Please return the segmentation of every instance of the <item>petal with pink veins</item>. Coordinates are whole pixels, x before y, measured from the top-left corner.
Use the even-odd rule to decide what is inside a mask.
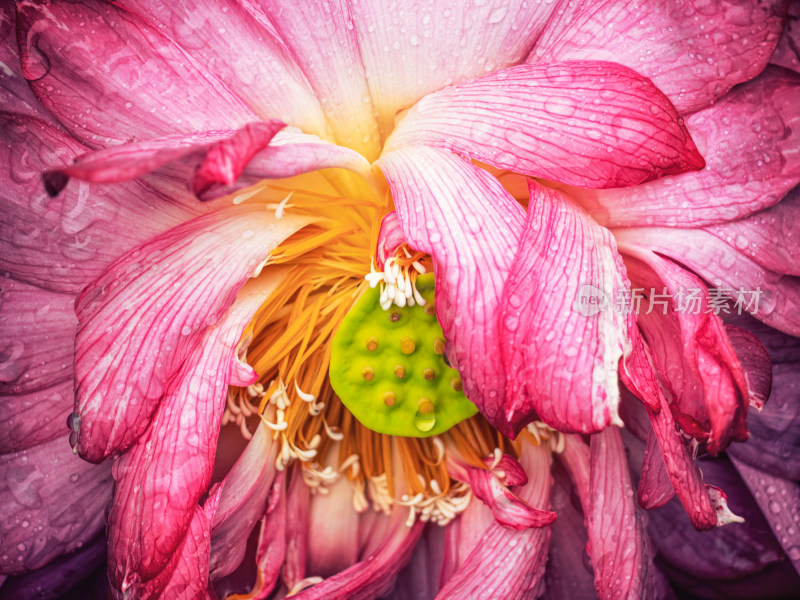
[[[708,282],[734,303],[741,294],[740,306],[722,307],[719,314],[730,314],[749,312],[758,319],[775,328],[796,336],[800,335],[800,277],[780,275],[749,258],[744,251],[725,242],[709,232],[698,229],[680,229],[660,227],[616,229],[613,233],[619,244],[653,251],[670,258],[690,269]]]
[[[653,592],[655,584],[655,570],[649,554],[643,520],[636,507],[624,448],[619,430],[614,427],[609,427],[591,437],[591,486],[590,509],[586,517],[589,536],[588,550],[591,557],[595,575],[595,588],[600,599],[610,598],[656,596]]]
[[[737,249],[759,265],[780,275],[800,276],[800,237],[796,233],[795,224],[800,217],[800,186],[796,186],[776,205],[741,219],[706,227],[705,230]]]
[[[352,22],[359,43],[360,59],[364,66],[367,83],[382,135],[386,137],[393,127],[396,114],[427,94],[443,88],[519,62],[528,54],[550,15],[556,7],[555,3],[529,2],[525,0],[512,0],[501,5],[491,3],[414,0],[399,4],[391,0],[379,0],[368,2],[350,2]]]
[[[706,162],[705,168],[699,171],[672,176],[631,188],[603,190],[573,190],[569,191],[603,224],[612,227],[645,226],[696,227],[739,219],[775,204],[800,181],[800,156],[796,150],[800,137],[800,103],[796,102],[800,87],[800,75],[775,67],[770,67],[758,78],[738,87],[712,106],[687,117],[686,126]],[[745,123],[741,118],[742,114],[749,115]]]
[[[307,553],[311,532],[309,528],[310,489],[305,483],[299,469],[295,469],[291,474],[288,482],[287,493],[286,516],[287,521],[286,530],[286,550],[282,574],[283,580],[288,589],[292,589],[299,583],[306,578],[307,560]]]
[[[276,477],[275,460],[279,447],[274,442],[271,431],[261,422],[245,450],[221,483],[221,491],[220,502],[213,522],[211,544],[210,577],[215,580],[231,573],[238,567],[244,556],[248,537],[256,522],[264,515],[270,490]]]
[[[500,523],[493,523],[484,533],[474,548],[451,577],[444,584],[436,597],[439,600],[469,598],[538,598],[541,594],[551,530],[543,524],[521,530],[507,527]],[[515,490],[524,502],[533,506],[549,506],[551,478],[550,476],[551,454],[547,447],[523,442],[520,461],[529,479],[528,483]],[[539,509],[539,512],[550,512]]]
[[[423,531],[424,523],[418,520],[413,526],[409,527],[404,523],[404,519],[397,512],[393,525],[378,548],[364,560],[354,564],[345,570],[293,596],[298,600],[365,600],[382,597],[393,588],[395,579],[398,573],[409,561],[413,550]]]
[[[195,58],[134,14],[107,3],[89,0],[80,4],[50,2],[41,4],[25,3],[18,7],[18,36],[23,73],[42,102],[75,136],[94,148],[127,141],[133,138],[150,138],[179,132],[186,133],[242,125],[259,118],[225,83],[209,71]],[[106,61],[97,59],[101,54],[108,54]]]
[[[167,1],[161,0],[117,0],[117,4],[136,14],[156,29],[163,32],[185,52],[198,60],[218,77],[262,119],[280,118],[311,133],[325,135],[331,130],[315,92],[296,61],[301,57],[294,55],[273,25],[261,12],[263,8],[254,3],[235,0],[204,0],[200,2],[192,0]]]
[[[285,558],[286,546],[286,493],[282,471],[275,478],[268,502],[266,513],[261,520],[261,524],[256,552],[256,580],[250,593],[253,600],[263,600],[270,595],[278,581]]]
[[[499,314],[501,350],[506,378],[505,416],[516,433],[536,416],[559,431],[587,433],[599,431],[611,423],[621,424],[617,411],[619,401],[618,364],[626,349],[629,317],[613,309],[609,300],[617,298],[629,285],[611,232],[596,224],[583,210],[557,191],[531,183],[528,216],[523,236],[504,290]]]
[[[448,467],[452,476],[458,479],[464,478],[469,484],[474,495],[489,507],[497,523],[512,529],[521,530],[526,528],[547,526],[555,520],[556,516],[553,512],[538,509],[530,505],[510,490],[509,486],[521,486],[527,484],[526,475],[511,456],[505,455],[495,468],[504,471],[502,480],[493,470],[449,463]],[[521,478],[517,471],[521,471]]]
[[[327,3],[306,2],[292,3],[268,0],[259,6],[287,46],[323,107],[335,139],[340,143],[360,152],[373,161],[380,152],[380,139],[374,112],[369,95],[368,82],[359,48],[359,33],[354,25],[353,12],[360,10],[341,0]],[[330,40],[338,40],[335,45]]]
[[[453,155],[430,148],[419,147],[399,150],[384,155],[377,161],[392,190],[395,205],[407,242],[415,249],[433,256],[436,279],[436,312],[447,342],[446,352],[452,364],[461,374],[465,393],[497,429],[510,437],[516,433],[505,417],[505,380],[499,345],[498,311],[505,281],[510,270],[524,222],[523,208],[488,173]]]
[[[0,181],[0,194],[4,209],[0,214],[0,269],[10,272],[15,278],[47,289],[75,294],[100,275],[109,264],[132,247],[208,210],[195,201],[190,205],[179,195],[164,195],[143,181],[130,182],[117,186],[90,186],[83,182],[70,186],[58,199],[49,198],[42,183],[41,174],[45,169],[64,166],[76,155],[83,154],[87,148],[53,126],[34,118],[10,113],[0,113]]]
[[[216,323],[228,309],[247,279],[258,274],[266,257],[284,239],[308,223],[308,218],[288,215],[279,220],[263,206],[253,205],[222,209],[183,224],[132,250],[107,269],[101,277],[86,288],[75,304],[79,325],[75,355],[76,391],[76,411],[81,419],[76,448],[86,460],[97,461],[113,453],[125,451],[143,433],[169,382],[209,327]]]
[[[0,455],[0,504],[3,508],[3,518],[0,522],[0,573],[15,574],[39,568],[58,556],[77,549],[88,542],[105,527],[105,510],[112,498],[113,484],[110,464],[93,465],[73,456],[65,437],[61,437],[41,445],[14,453]]]
[[[280,282],[282,273],[269,270],[259,278],[245,285],[234,303],[215,326],[209,327],[188,352],[182,365],[166,384],[165,393],[153,415],[146,431],[114,465],[114,476],[117,481],[113,506],[109,518],[110,545],[109,552],[109,578],[118,589],[124,590],[131,585],[156,579],[186,535],[198,501],[211,481],[218,435],[237,343],[242,331],[260,306]]]
[[[326,142],[315,136],[284,128],[282,121],[251,122],[238,130],[216,130],[185,135],[181,134],[150,140],[136,141],[82,154],[72,164],[48,170],[43,177],[49,193],[55,196],[65,188],[70,177],[98,183],[111,183],[122,182],[167,166],[184,170],[183,177],[189,177],[188,170],[193,172],[191,186],[195,194],[204,200],[216,198],[265,179],[289,178],[295,175],[326,168],[346,168],[368,178],[370,167],[365,158],[353,150]]]
[[[610,62],[583,61],[537,65],[519,65],[425,96],[403,117],[386,143],[385,152],[411,145],[425,145],[449,150],[495,167],[581,187],[602,188],[632,186],[661,177],[701,169],[705,164],[686,128],[667,98],[648,80],[630,69]]]
[[[753,78],[764,69],[779,38],[786,9],[783,0],[741,3],[728,0],[717,2],[662,0],[638,0],[622,3],[612,0],[591,1],[583,0],[570,5],[551,20],[534,50],[528,58],[528,62],[591,60],[608,60],[630,67],[649,79],[666,94],[681,113],[692,112],[709,105],[737,84]]]
[[[77,321],[74,314],[74,299],[68,295],[48,291],[11,279],[4,279],[0,287],[0,378],[0,453],[15,452],[66,435],[66,420],[73,403],[73,381],[72,358]]]

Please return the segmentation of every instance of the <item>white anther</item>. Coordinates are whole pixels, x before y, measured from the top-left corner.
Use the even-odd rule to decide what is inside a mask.
[[[287,202],[290,200],[294,193],[293,189],[279,204],[275,210],[275,216],[278,221],[283,218],[285,208],[287,208]]]
[[[323,423],[327,437],[333,441],[340,441],[344,439],[344,435],[338,427],[333,427],[329,426],[327,422],[323,418]]]
[[[248,429],[246,421],[242,419],[239,425],[241,434],[245,440],[252,440],[253,435]]]
[[[286,597],[296,595],[305,589],[312,586],[317,584],[323,581],[323,578],[318,576],[304,578],[299,581],[293,586],[289,592]]]
[[[420,274],[423,274],[427,272],[425,267],[418,261],[414,261],[411,266]]]
[[[261,419],[264,424],[273,431],[277,432],[284,431],[288,428],[288,422],[283,419],[284,412],[278,409],[277,414],[278,419],[276,423],[270,422],[265,415],[261,415]]]
[[[501,460],[503,456],[502,450],[497,447],[493,451],[493,461],[489,468],[490,472],[494,470]]]
[[[433,479],[430,482],[430,487],[433,492],[438,496],[442,496],[442,491],[440,486],[437,480]]]
[[[339,472],[343,472],[352,467],[352,473],[354,476],[358,474],[359,468],[359,463],[360,459],[359,455],[354,453],[350,455],[343,461],[339,467]]]
[[[261,383],[256,383],[247,387],[247,392],[250,397],[258,397],[260,398],[264,396],[264,389]]]
[[[321,436],[319,434],[315,434],[312,438],[308,443],[307,445],[309,449],[318,449],[322,440]]]
[[[298,395],[304,402],[313,402],[316,400],[316,396],[312,394],[303,392],[299,387],[299,386],[295,380],[295,388]]]

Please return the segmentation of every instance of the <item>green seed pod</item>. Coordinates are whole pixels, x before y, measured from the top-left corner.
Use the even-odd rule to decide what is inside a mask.
[[[344,318],[333,340],[329,372],[331,385],[344,404],[364,426],[379,433],[409,437],[425,437],[441,434],[459,422],[476,414],[477,408],[463,394],[459,372],[447,365],[443,354],[444,336],[433,309],[435,299],[433,274],[417,277],[416,287],[427,303],[425,307],[418,306],[398,308],[394,306],[387,312],[379,306],[379,292],[377,288],[367,290]]]

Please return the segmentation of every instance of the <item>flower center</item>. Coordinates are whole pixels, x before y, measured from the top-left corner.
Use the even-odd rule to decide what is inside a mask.
[[[249,388],[230,388],[224,423],[237,422],[245,438],[258,417],[270,428],[278,445],[276,468],[300,467],[311,492],[323,493],[342,476],[352,481],[354,509],[389,512],[394,504],[408,506],[412,517],[446,524],[466,507],[471,495],[469,487],[451,479],[445,462],[449,453],[474,466],[487,468],[483,460],[497,449],[514,453],[511,443],[494,431],[461,392],[459,374],[442,360],[443,337],[433,312],[434,301],[432,276],[420,277],[423,255],[402,246],[380,278],[369,274],[382,218],[392,207],[387,193],[381,194],[345,177],[325,179],[319,173],[278,181],[265,181],[238,195],[246,201],[265,203],[280,218],[284,212],[297,211],[315,216],[315,223],[294,235],[273,251],[264,266],[287,270],[282,282],[259,310],[241,338],[248,341],[245,358],[260,376]],[[333,380],[342,379],[336,394],[328,374],[333,355]],[[374,392],[367,403],[358,399],[367,388]],[[381,410],[370,417],[368,413],[376,406]]]

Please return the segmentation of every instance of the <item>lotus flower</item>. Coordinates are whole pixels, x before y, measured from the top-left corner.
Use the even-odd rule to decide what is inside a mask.
[[[379,598],[656,598],[687,590],[704,597],[731,597],[733,581],[776,597],[800,591],[796,467],[800,249],[791,225],[798,216],[800,85],[796,17],[782,1],[532,2],[172,2],[23,2],[3,12],[3,247],[1,457],[0,596],[55,597],[92,573],[107,555],[107,574],[94,579],[115,598]],[[364,337],[347,337],[349,323],[379,323]],[[412,386],[438,385],[436,394],[409,396]],[[396,325],[405,337],[384,353]]]

